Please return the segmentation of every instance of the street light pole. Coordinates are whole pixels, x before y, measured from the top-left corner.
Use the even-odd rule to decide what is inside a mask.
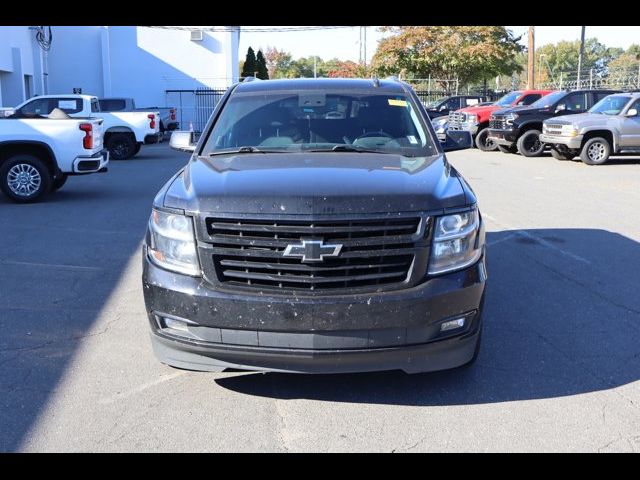
[[[585,37],[585,26],[581,26],[581,40],[579,52],[578,63],[578,68],[577,77],[576,88],[580,88],[580,80],[581,72],[583,57]]]
[[[529,26],[528,41],[528,64],[527,87],[529,89],[535,88],[535,49],[535,42],[534,38],[535,34],[535,26]]]

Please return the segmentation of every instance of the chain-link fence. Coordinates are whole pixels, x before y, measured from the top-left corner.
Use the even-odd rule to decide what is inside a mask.
[[[640,90],[640,64],[637,66],[632,66],[617,68],[609,68],[600,70],[594,69],[584,69],[579,72],[576,70],[571,71],[549,72],[545,72],[546,79],[538,84],[539,88],[560,89],[607,89],[630,90]]]

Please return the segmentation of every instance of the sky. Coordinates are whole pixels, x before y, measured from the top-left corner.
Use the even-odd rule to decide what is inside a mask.
[[[243,59],[248,47],[252,46],[256,51],[260,48],[264,49],[268,46],[274,46],[281,50],[289,51],[296,58],[317,55],[326,60],[334,57],[343,60],[352,60],[357,62],[359,58],[359,26],[339,29],[313,31],[260,33],[242,31],[240,38],[240,58]],[[640,44],[640,26],[586,26],[586,38],[595,37],[606,46],[627,48],[632,43]],[[549,43],[555,43],[562,40],[578,40],[580,36],[580,26],[536,26],[536,47]],[[369,62],[375,50],[377,43],[383,34],[377,31],[378,27],[370,26],[367,30],[367,57]],[[523,45],[527,40],[526,32],[529,26],[507,26],[517,35],[524,34],[522,40]],[[270,28],[264,27],[250,26],[245,28]]]

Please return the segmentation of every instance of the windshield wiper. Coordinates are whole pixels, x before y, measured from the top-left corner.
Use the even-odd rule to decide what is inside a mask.
[[[347,152],[368,153],[387,154],[390,152],[381,151],[379,150],[367,149],[351,145],[343,144],[345,145],[335,145],[334,147],[325,149],[317,149],[307,150],[310,152]]]
[[[286,153],[286,150],[266,150],[260,149],[256,147],[250,146],[243,146],[233,150],[227,150],[213,151],[207,154],[209,156],[213,156],[230,154],[253,153]]]

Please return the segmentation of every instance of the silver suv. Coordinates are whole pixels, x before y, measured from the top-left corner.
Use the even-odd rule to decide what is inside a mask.
[[[604,98],[592,107],[588,112],[582,114],[554,117],[543,122],[543,130],[540,141],[550,145],[553,157],[562,160],[570,160],[577,156],[585,163],[589,165],[600,165],[606,163],[611,154],[640,154],[640,92],[612,94]]]

